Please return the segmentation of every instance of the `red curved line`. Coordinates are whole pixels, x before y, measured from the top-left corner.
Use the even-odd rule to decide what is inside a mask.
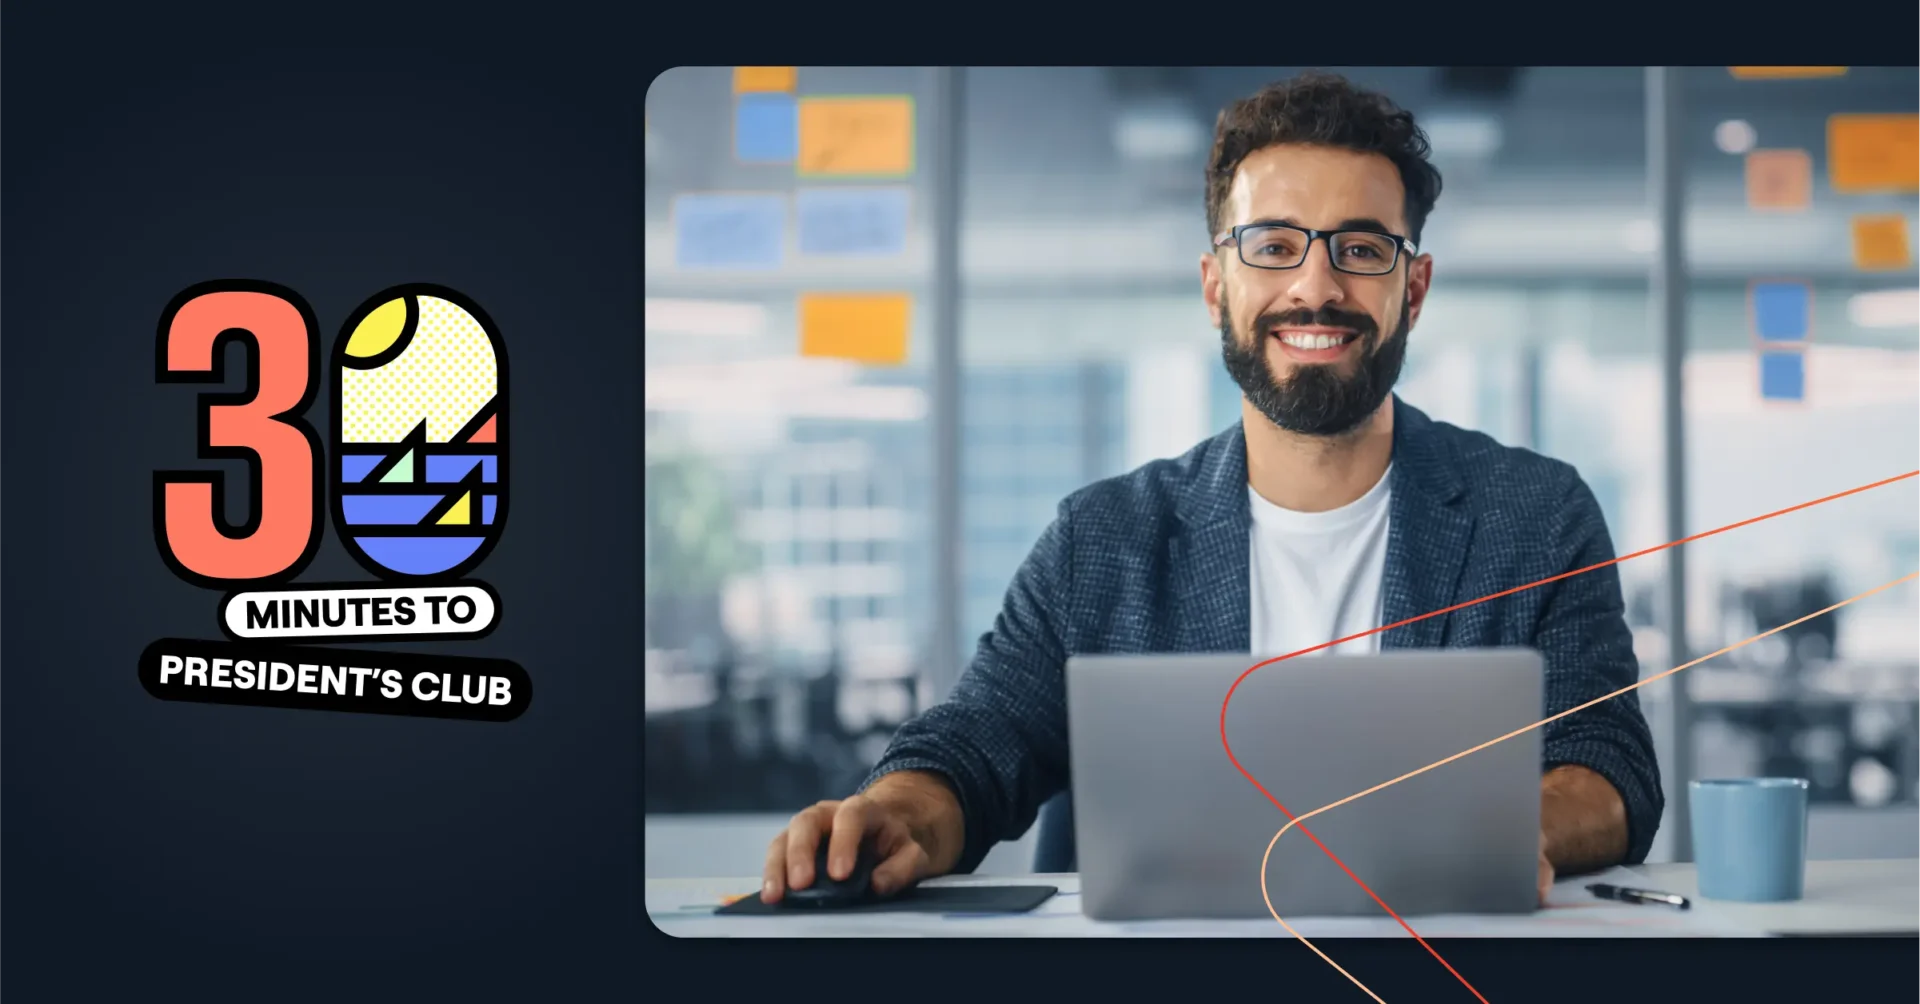
[[[1492,594],[1420,615],[1257,663],[1239,676],[1230,687],[1221,707],[1220,726],[1222,744],[1233,766],[1349,877],[1483,1004],[1487,1004],[1486,999],[1422,938],[1339,858],[1303,825],[1299,824],[1293,814],[1237,760],[1227,736],[1226,717],[1234,693],[1240,684],[1255,671],[1268,665],[1325,649],[1485,602],[1674,547],[1796,511],[1920,475],[1920,469],[1734,523]]]
[[[1277,808],[1357,885],[1363,890],[1433,957],[1483,1004],[1488,1004],[1485,997],[1462,976],[1396,912],[1389,906],[1314,834],[1298,821],[1285,806],[1241,765],[1226,738],[1226,712],[1234,690],[1253,670],[1249,669],[1230,688],[1221,713],[1221,732],[1223,744],[1229,758],[1244,777],[1266,796]]]

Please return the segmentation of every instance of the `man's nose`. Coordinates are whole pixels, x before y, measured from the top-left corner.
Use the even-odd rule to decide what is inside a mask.
[[[1304,262],[1288,272],[1289,280],[1286,292],[1293,305],[1312,310],[1343,302],[1345,293],[1341,273],[1334,269],[1322,241],[1315,241],[1309,246]]]

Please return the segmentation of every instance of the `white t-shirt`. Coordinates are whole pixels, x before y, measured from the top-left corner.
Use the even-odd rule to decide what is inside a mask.
[[[1375,486],[1358,500],[1335,510],[1311,513],[1292,511],[1272,504],[1248,487],[1252,519],[1250,542],[1251,652],[1262,659],[1284,655],[1382,626],[1383,583],[1388,534],[1391,467]],[[1378,633],[1310,654],[1369,654],[1380,650]]]

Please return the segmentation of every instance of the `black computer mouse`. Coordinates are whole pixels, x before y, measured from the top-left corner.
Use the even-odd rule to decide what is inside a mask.
[[[844,906],[866,901],[870,898],[870,879],[878,858],[864,843],[857,854],[853,869],[845,879],[836,880],[831,877],[828,870],[829,841],[823,838],[817,851],[813,881],[806,889],[788,889],[782,901],[795,906],[820,907]]]

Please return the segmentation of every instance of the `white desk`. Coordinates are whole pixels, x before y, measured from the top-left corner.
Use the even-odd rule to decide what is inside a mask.
[[[1920,937],[1920,861],[1904,859],[1875,861],[1815,861],[1808,864],[1805,899],[1784,905],[1723,903],[1698,898],[1691,864],[1647,865],[1616,869],[1602,876],[1579,876],[1557,884],[1547,907],[1526,916],[1448,915],[1406,918],[1421,937],[1761,937],[1783,935],[1899,934]],[[726,879],[648,879],[645,900],[651,921],[664,932],[677,937],[968,937],[1292,937],[1272,918],[1216,921],[1095,922],[1081,915],[1077,874],[942,878],[929,885],[1054,885],[1061,891],[1030,914],[996,916],[895,913],[855,915],[825,913],[768,917],[712,916],[720,897],[757,890],[758,877]],[[1307,938],[1407,937],[1389,916],[1348,918],[1287,918]],[[1594,900],[1582,887],[1596,880],[1678,892],[1694,900],[1690,911]]]

